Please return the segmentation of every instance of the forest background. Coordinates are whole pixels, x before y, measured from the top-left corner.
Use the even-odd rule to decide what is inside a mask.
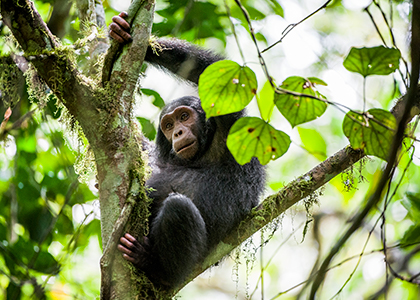
[[[322,188],[288,210],[234,251],[217,266],[209,270],[182,289],[179,295],[187,299],[243,299],[304,299],[308,295],[319,268],[333,248],[337,250],[318,295],[318,299],[419,299],[420,227],[419,153],[416,147],[417,116],[405,132],[406,137],[381,199],[368,209],[368,200],[378,189],[388,152],[376,151],[393,147],[390,141],[385,148],[377,144],[396,130],[396,121],[383,112],[393,109],[401,95],[405,95],[410,87],[411,58],[410,49],[413,10],[411,1],[225,1],[156,1],[153,34],[181,38],[217,52],[255,72],[258,84],[256,96],[248,106],[249,114],[270,121],[271,125],[290,136],[291,144],[285,155],[267,164],[269,174],[266,196],[271,195],[349,144],[343,120],[351,122],[359,116],[356,112],[382,108],[381,113],[370,112],[385,130],[379,129],[365,141],[350,140],[354,148],[361,147],[371,155],[334,178]],[[33,69],[17,71],[16,62],[30,67],[31,56],[23,53],[2,21],[0,48],[2,54],[0,91],[3,104],[0,108],[0,292],[9,299],[91,299],[99,297],[102,244],[94,160],[87,144],[69,120],[66,110],[48,86],[37,91]],[[34,1],[37,10],[52,32],[74,51],[78,67],[89,76],[96,77],[88,42],[79,40],[92,34],[92,28],[82,21],[76,2],[57,1]],[[197,93],[196,88],[147,66],[135,103],[134,114],[146,136],[153,140],[160,107],[174,98]],[[292,122],[293,112],[281,111],[269,78],[278,86],[294,75],[313,83],[314,95],[327,101],[326,111],[312,115],[302,122]],[[108,25],[111,18],[130,5],[123,1],[104,1],[105,20]],[[367,213],[347,242],[341,242],[344,234],[366,208]],[[267,70],[263,68],[258,55],[261,51]],[[106,30],[96,34],[106,37]],[[250,14],[248,20],[242,8]]]

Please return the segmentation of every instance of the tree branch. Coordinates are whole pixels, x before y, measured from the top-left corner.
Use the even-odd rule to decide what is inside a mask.
[[[97,117],[94,101],[90,101],[95,98],[93,94],[94,89],[90,82],[78,71],[74,62],[70,59],[72,52],[61,45],[52,34],[34,7],[33,2],[26,0],[1,0],[0,12],[4,22],[9,28],[19,43],[25,53],[24,55],[35,67],[40,77],[42,77],[53,92],[64,104],[72,115],[79,121],[87,137],[93,142],[96,140],[96,132],[94,126],[89,126],[91,119]]]

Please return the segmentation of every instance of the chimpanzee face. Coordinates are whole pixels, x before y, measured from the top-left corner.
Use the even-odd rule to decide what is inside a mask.
[[[166,138],[172,146],[172,149],[177,156],[184,159],[192,159],[197,153],[199,149],[199,143],[198,136],[199,132],[198,117],[198,113],[191,107],[182,105],[175,108],[174,110],[163,115],[161,119],[160,127]]]

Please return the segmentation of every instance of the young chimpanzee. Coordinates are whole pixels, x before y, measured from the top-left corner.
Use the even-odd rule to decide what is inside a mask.
[[[153,200],[151,209],[150,234],[139,241],[128,233],[121,238],[119,248],[124,257],[146,273],[152,281],[161,285],[165,288],[173,288],[183,282],[197,263],[201,262],[212,248],[226,236],[228,232],[244,218],[257,203],[264,187],[265,177],[264,167],[255,158],[249,163],[242,166],[235,161],[226,146],[226,140],[230,127],[245,113],[241,112],[207,119],[198,98],[189,96],[175,100],[165,107],[161,113],[156,145],[150,148],[150,162],[152,166],[152,174],[146,185],[151,188],[149,195]],[[158,39],[159,49],[157,54],[149,47],[145,60],[197,84],[199,76],[207,66],[221,59],[221,57],[182,41],[173,39],[163,40]],[[125,12],[113,18],[113,22],[110,26],[110,36],[121,42],[131,41],[131,37],[128,33],[129,25],[124,19]]]

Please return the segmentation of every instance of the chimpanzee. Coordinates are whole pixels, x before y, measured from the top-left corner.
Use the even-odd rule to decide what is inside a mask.
[[[119,249],[125,258],[147,274],[151,280],[165,288],[173,288],[183,282],[190,273],[195,265],[202,261],[212,248],[226,236],[229,231],[243,219],[257,203],[264,187],[265,179],[265,169],[256,158],[243,166],[238,164],[227,149],[226,140],[229,130],[235,121],[244,115],[244,111],[207,119],[198,98],[191,96],[186,96],[172,102],[164,108],[160,116],[160,122],[155,145],[149,151],[152,174],[146,184],[150,189],[149,196],[152,200],[149,236],[138,240],[127,233],[120,239]],[[172,39],[158,40],[161,50],[156,53],[149,47],[145,60],[163,68],[196,84],[200,75],[206,67],[223,58],[180,40]],[[124,19],[125,12],[113,18],[113,22],[110,26],[110,36],[121,42],[131,41],[131,37],[128,33],[129,25]]]

